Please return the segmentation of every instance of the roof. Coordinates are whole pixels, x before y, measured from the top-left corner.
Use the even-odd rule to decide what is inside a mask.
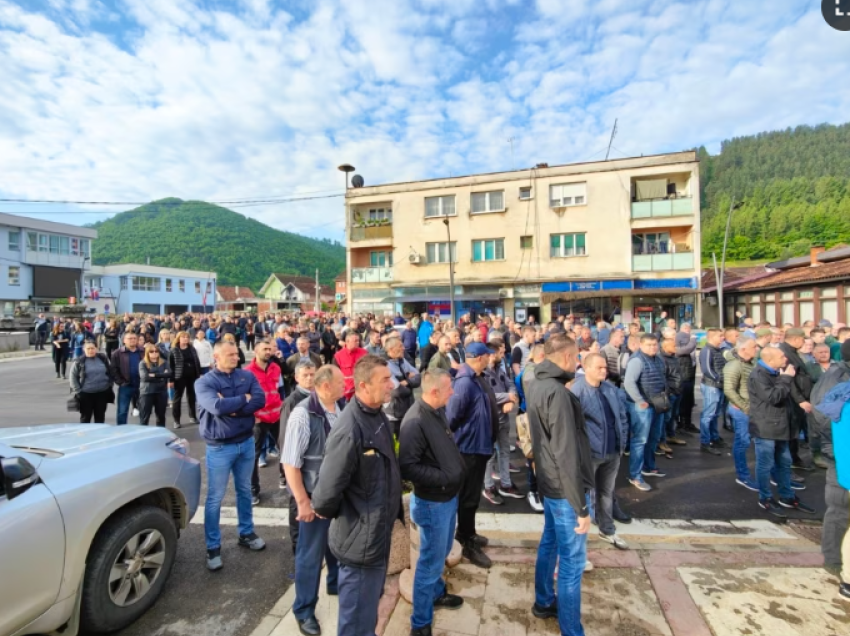
[[[221,302],[235,302],[241,299],[255,299],[256,297],[252,290],[245,286],[224,286],[218,285],[217,290],[218,294],[221,298]]]
[[[823,263],[850,258],[850,247],[845,244],[840,244],[821,252],[816,255],[816,260]],[[810,266],[811,260],[811,254],[803,256],[795,257],[770,263],[765,266],[771,269],[778,270],[790,269],[796,267],[805,267]]]
[[[748,282],[766,277],[775,273],[763,266],[737,267],[729,267],[725,269],[724,276],[724,290],[734,289],[740,285]],[[716,281],[714,268],[703,270],[701,285],[703,293],[709,293],[716,290]]]
[[[840,279],[850,280],[850,258],[826,263],[811,267],[796,268],[774,273],[766,277],[739,285],[737,289],[741,291],[753,291],[798,285],[811,282],[835,279]]]
[[[316,283],[315,278],[308,276],[295,275],[283,273],[272,273],[259,291],[261,295],[265,293],[272,280],[276,279],[284,285],[292,285],[309,296],[315,295],[315,287]],[[331,287],[324,285],[320,285],[320,292],[321,296],[329,296],[333,297],[336,291]]]
[[[151,274],[165,276],[191,278],[201,279],[214,281],[217,277],[216,272],[209,272],[176,268],[163,267],[143,264],[121,263],[99,266],[94,264],[90,270],[90,274],[105,276],[117,276],[135,274]]]
[[[0,225],[11,227],[49,232],[76,237],[95,239],[99,236],[96,229],[90,228],[86,228],[74,225],[54,222],[37,219],[11,214],[0,213]]]
[[[337,276],[334,280],[336,281],[334,282],[346,282],[347,280],[347,272],[343,272]]]

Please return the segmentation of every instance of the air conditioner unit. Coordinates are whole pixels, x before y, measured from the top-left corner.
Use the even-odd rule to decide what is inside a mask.
[[[501,288],[498,293],[500,298],[514,298],[514,288]]]
[[[409,255],[409,263],[417,265],[421,263],[421,257],[418,253],[413,253]]]

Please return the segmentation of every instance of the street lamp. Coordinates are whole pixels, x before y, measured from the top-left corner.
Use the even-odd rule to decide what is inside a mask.
[[[448,216],[444,216],[443,221],[447,230],[447,251],[449,267],[450,289],[450,319],[454,327],[455,321],[454,285],[453,260],[452,255],[450,229]]]
[[[355,168],[349,164],[343,164],[337,167],[339,168],[337,169],[345,173],[345,190],[349,189],[349,182],[348,173],[354,172]]]

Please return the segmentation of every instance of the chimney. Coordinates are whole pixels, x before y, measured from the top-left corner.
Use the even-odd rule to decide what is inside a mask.
[[[822,253],[826,251],[824,245],[816,245],[811,248],[810,253],[810,266],[813,267],[820,266],[821,264],[818,260],[818,256]]]
[[[238,284],[235,288],[236,298],[239,298],[239,287]]]

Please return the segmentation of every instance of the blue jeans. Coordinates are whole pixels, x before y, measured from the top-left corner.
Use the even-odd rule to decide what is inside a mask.
[[[629,473],[631,479],[641,479],[641,470],[654,470],[656,466],[654,453],[658,443],[663,425],[664,414],[656,414],[652,406],[642,409],[632,402],[627,402],[631,426],[631,433],[629,463]]]
[[[442,578],[446,559],[453,545],[457,510],[457,496],[446,502],[436,502],[418,498],[414,493],[410,500],[410,510],[411,520],[419,526],[420,550],[415,572],[413,588],[413,612],[411,618],[411,629],[418,629],[432,624],[433,617],[433,603],[446,592],[445,582]]]
[[[336,593],[338,589],[338,563],[328,546],[328,535],[331,519],[320,519],[316,517],[311,523],[299,522],[299,531],[295,559],[295,584],[296,592],[292,612],[299,621],[315,616],[315,609],[318,599],[323,558],[327,563],[327,574],[326,585],[329,590]]]
[[[539,607],[550,607],[556,600],[554,585],[554,575],[556,562],[559,566],[557,587],[558,618],[561,636],[585,636],[581,621],[581,581],[586,559],[586,545],[587,535],[580,535],[575,532],[578,522],[577,516],[567,500],[544,498],[544,527],[538,550],[535,573],[535,601]]]
[[[224,497],[231,472],[233,473],[236,498],[239,536],[245,536],[254,532],[251,497],[251,477],[255,461],[253,436],[241,442],[226,444],[206,443],[206,464],[208,488],[204,515],[205,535],[207,550],[221,547],[220,516],[221,504]]]
[[[717,441],[720,437],[718,430],[718,419],[722,412],[723,401],[723,393],[721,389],[701,384],[700,389],[703,400],[703,406],[700,418],[700,441],[701,445],[707,445],[714,441]]]
[[[749,417],[738,408],[730,404],[728,412],[733,424],[735,435],[733,445],[733,455],[737,478],[743,481],[749,481],[751,477],[747,462],[747,451],[750,445],[751,440],[749,430]]]
[[[669,397],[670,408],[667,412],[663,414],[664,418],[664,425],[662,429],[661,441],[666,442],[667,438],[675,436],[678,419],[679,406],[681,402],[681,396],[670,394]]]
[[[369,568],[339,564],[339,598],[338,627],[337,636],[374,636],[377,623],[379,602],[384,588],[386,573],[386,567],[376,568]]]
[[[128,416],[132,402],[138,398],[139,387],[128,385],[118,387],[116,425],[126,425],[128,422]]]
[[[790,486],[791,464],[791,456],[788,441],[763,439],[755,437],[756,459],[756,470],[759,488],[759,494],[760,500],[766,500],[772,498],[772,491],[770,481],[772,473],[778,486],[780,498],[785,499],[793,499],[795,496]]]

